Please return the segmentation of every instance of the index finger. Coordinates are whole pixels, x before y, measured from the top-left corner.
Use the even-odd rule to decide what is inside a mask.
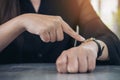
[[[69,35],[73,38],[79,41],[84,41],[86,39],[80,35],[73,30],[66,22],[62,21],[63,24],[62,25],[63,31]]]

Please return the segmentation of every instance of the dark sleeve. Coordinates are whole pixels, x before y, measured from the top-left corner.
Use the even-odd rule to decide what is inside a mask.
[[[17,41],[15,40],[9,44],[1,53],[0,51],[0,64],[6,64],[15,63],[19,63],[21,60],[21,54],[22,56],[20,46],[17,46]]]
[[[16,53],[16,49],[13,43],[10,44],[10,45],[5,48],[1,53],[0,51],[0,64],[5,64],[10,63],[14,61],[15,61],[16,56],[14,56],[18,53]]]
[[[89,0],[80,0],[82,1],[80,5],[79,6],[80,11],[79,13],[79,17],[78,24],[80,27],[80,34],[86,38],[86,39],[92,37],[98,38],[97,39],[102,41],[107,45],[109,54],[109,61],[106,61],[100,62],[101,64],[105,64],[105,62],[108,64],[115,65],[120,65],[120,41],[114,33],[107,28],[97,15],[93,8],[92,7]]]

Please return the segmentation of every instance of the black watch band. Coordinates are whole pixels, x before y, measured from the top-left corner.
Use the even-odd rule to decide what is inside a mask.
[[[101,56],[104,49],[104,45],[101,49],[100,43],[95,39],[93,41],[97,44],[98,48],[97,57],[98,58]]]

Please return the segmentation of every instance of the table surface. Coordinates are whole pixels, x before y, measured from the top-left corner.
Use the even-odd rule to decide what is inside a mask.
[[[85,73],[69,74],[61,74],[56,71],[56,69],[55,64],[11,64],[7,65],[0,65],[0,80],[120,80],[120,66],[97,66],[94,72],[90,73]]]

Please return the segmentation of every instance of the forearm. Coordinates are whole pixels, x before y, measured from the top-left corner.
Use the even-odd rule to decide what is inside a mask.
[[[18,36],[24,31],[24,28],[21,26],[18,18],[15,18],[1,25],[0,26],[0,52],[7,46]]]
[[[49,42],[62,41],[64,38],[63,32],[67,33],[69,35],[79,41],[83,41],[84,39],[83,37],[79,35],[75,32],[70,27],[60,16],[55,16],[45,15],[35,14],[29,13],[31,14],[24,14],[15,18],[0,26],[0,51],[1,51],[10,43],[19,35],[24,31],[26,30],[27,31],[30,33],[40,36],[41,40],[43,40],[45,42]]]
[[[107,60],[108,63],[106,64],[119,65],[120,65],[120,48],[119,50],[120,46],[120,42],[118,38],[112,33],[109,34],[105,36],[97,38],[102,41],[107,45],[108,51],[108,62]]]

